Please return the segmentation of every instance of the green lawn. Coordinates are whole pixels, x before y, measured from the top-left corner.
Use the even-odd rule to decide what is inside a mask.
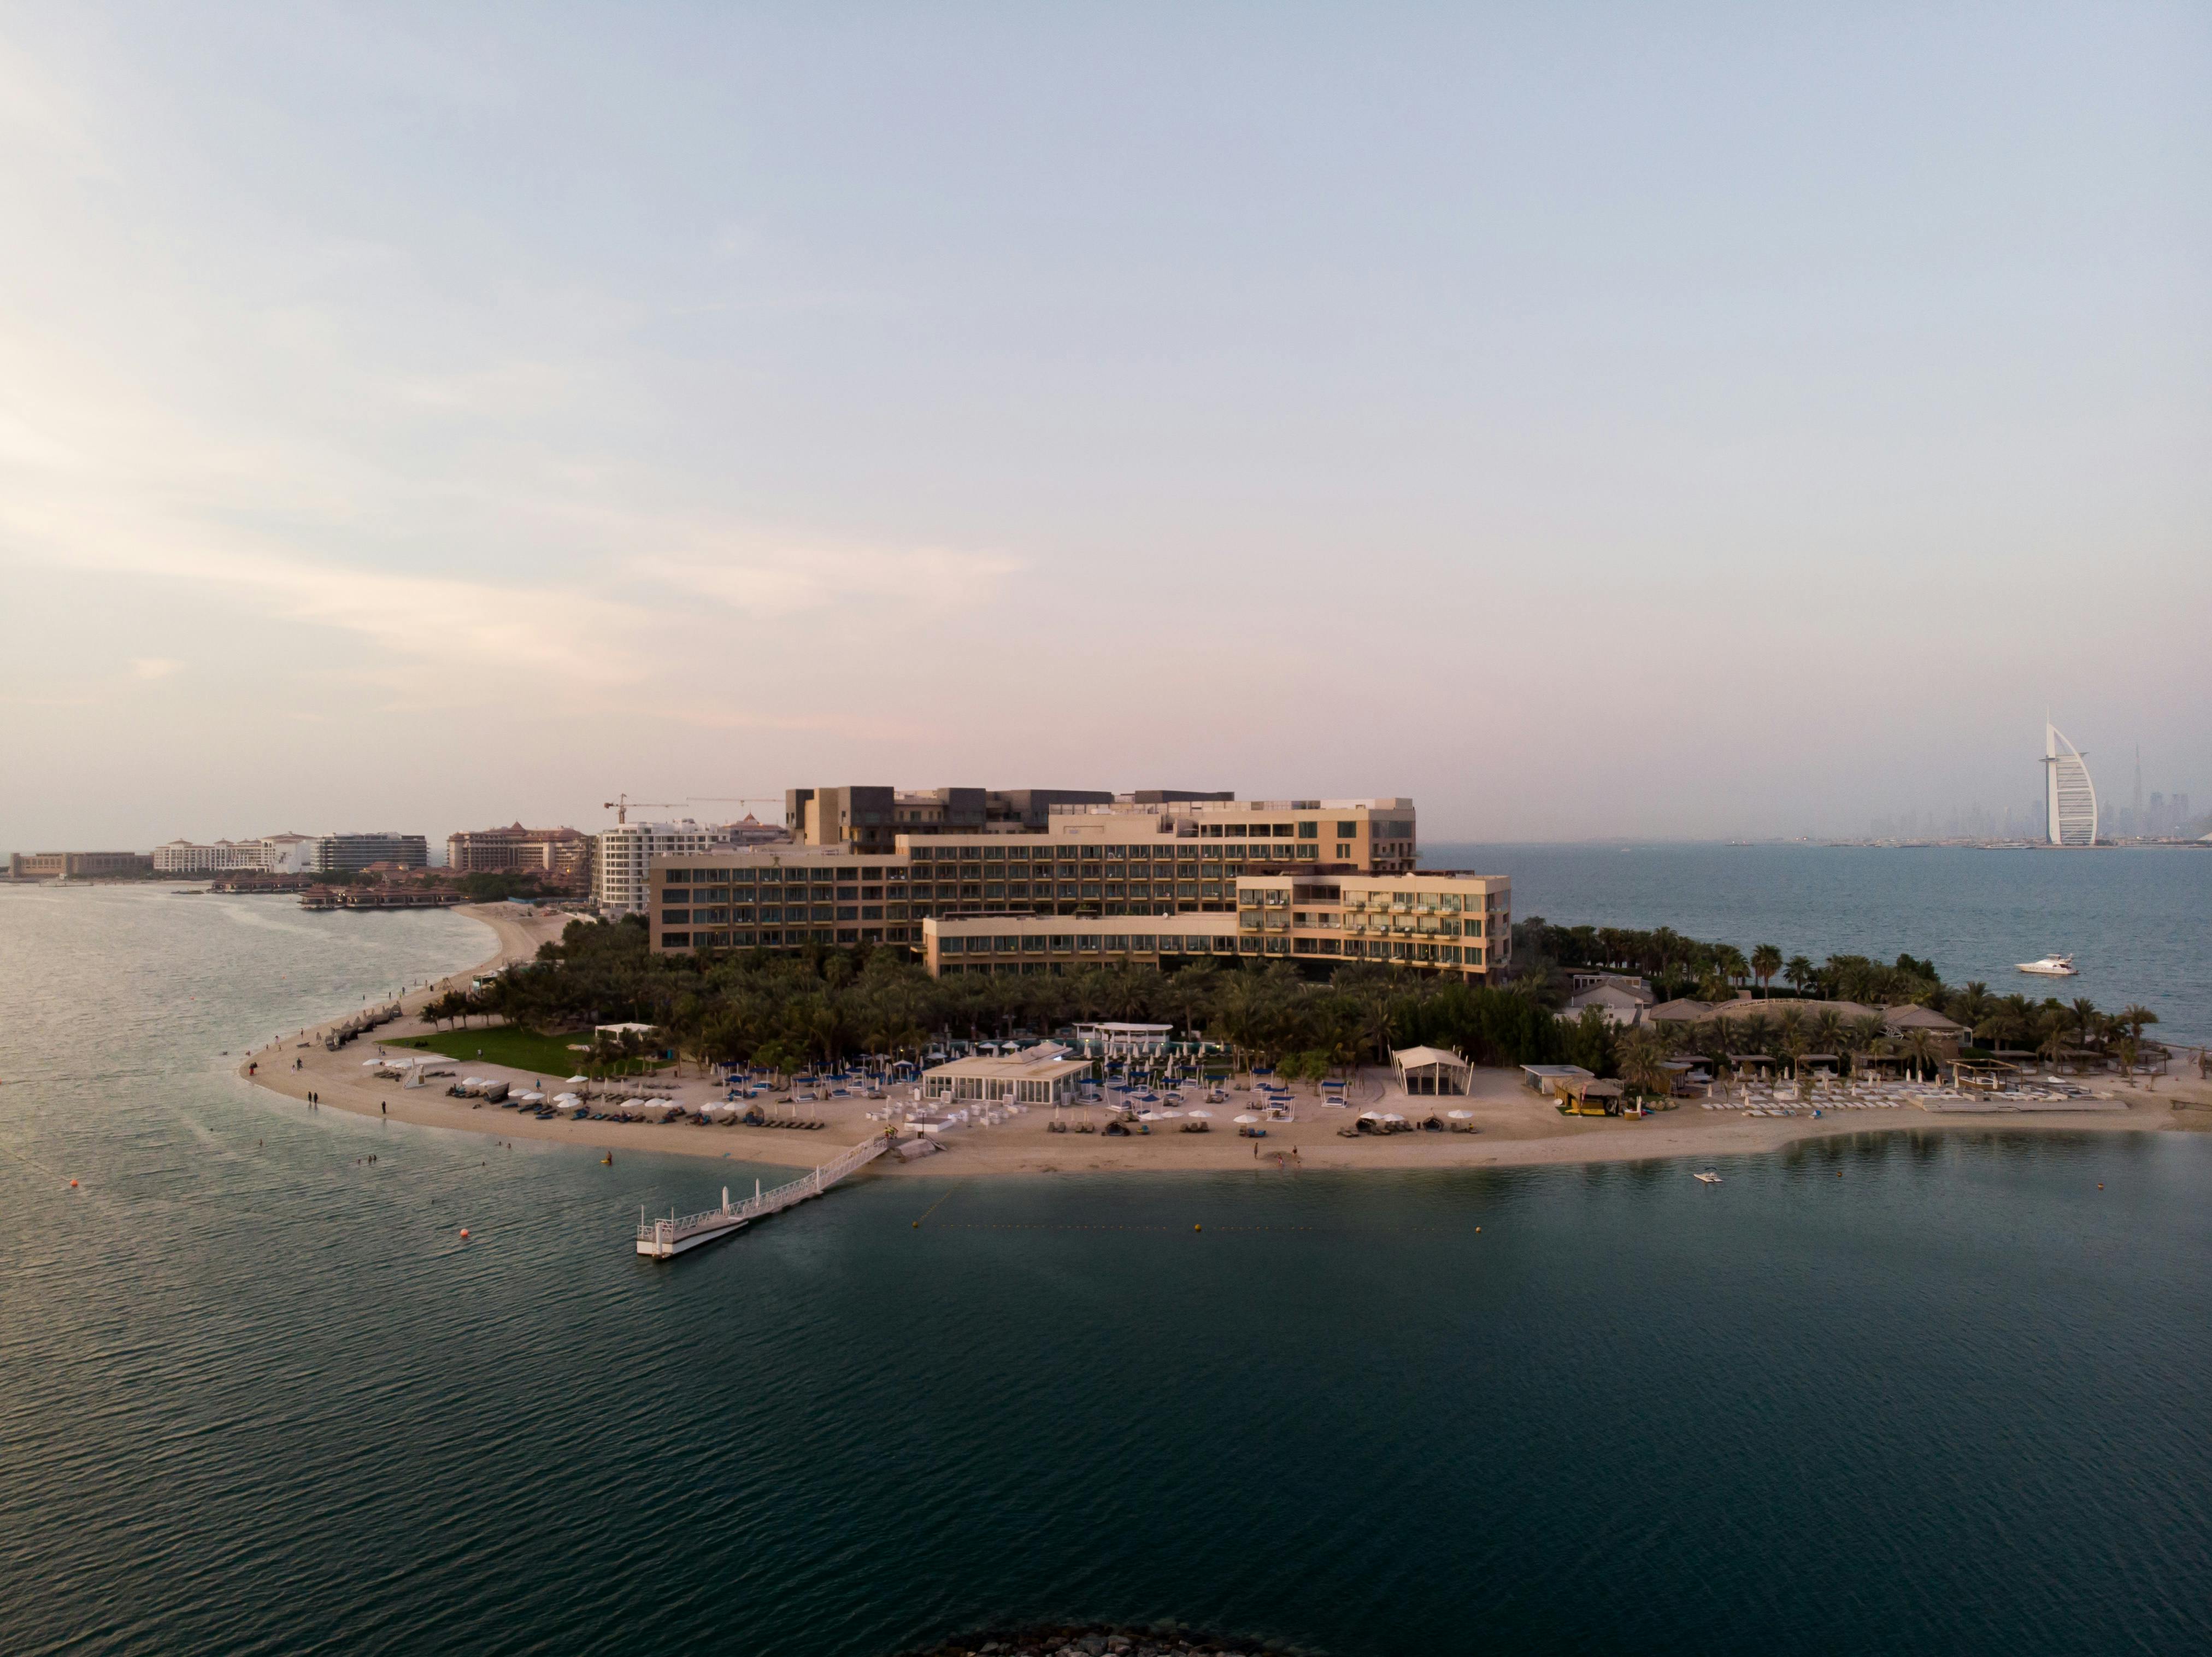
[[[529,1071],[550,1080],[584,1073],[591,1069],[588,1053],[571,1051],[569,1043],[590,1044],[590,1031],[549,1035],[514,1026],[495,1026],[386,1040],[383,1045],[436,1051],[461,1061],[475,1060]],[[635,1061],[626,1073],[641,1074],[657,1067],[649,1061]]]

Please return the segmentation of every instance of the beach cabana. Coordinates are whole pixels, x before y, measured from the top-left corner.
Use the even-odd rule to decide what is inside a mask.
[[[1393,1067],[1402,1090],[1409,1095],[1464,1095],[1468,1093],[1472,1068],[1468,1062],[1455,1052],[1424,1046],[1393,1051]]]
[[[1558,1088],[1560,1113],[1583,1116],[1618,1115],[1620,1112],[1624,1089],[1620,1081],[1595,1078],[1561,1082]]]

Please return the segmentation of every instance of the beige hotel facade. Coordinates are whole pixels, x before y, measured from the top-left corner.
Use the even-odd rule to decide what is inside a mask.
[[[1506,966],[1510,950],[1510,882],[1504,877],[1413,871],[1418,839],[1413,801],[1397,797],[1362,801],[1221,801],[1054,807],[1045,832],[900,834],[885,853],[848,844],[765,846],[653,858],[647,909],[655,951],[897,945],[916,951],[933,972],[1043,971],[1113,960],[1157,961],[1206,953],[1322,962],[1358,958],[1483,978]]]

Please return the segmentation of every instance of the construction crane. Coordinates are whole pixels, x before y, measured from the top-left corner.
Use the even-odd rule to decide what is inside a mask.
[[[629,801],[626,794],[621,794],[617,801],[603,802],[603,809],[617,809],[618,825],[626,824],[626,812],[629,805],[636,804],[644,808],[680,809],[686,802],[653,802]]]
[[[781,796],[750,797],[710,796],[693,796],[690,803],[737,803],[750,804],[766,803],[775,807],[782,803]]]

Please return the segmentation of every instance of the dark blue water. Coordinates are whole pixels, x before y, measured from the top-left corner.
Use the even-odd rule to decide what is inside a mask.
[[[207,910],[125,895],[33,911],[0,896],[0,1646],[10,1652],[635,1652],[684,1646],[793,1654],[878,1653],[963,1627],[1043,1618],[1188,1621],[1345,1654],[1462,1651],[2199,1652],[2212,1645],[2212,1455],[2201,1390],[2212,1365],[2212,1139],[2185,1135],[1874,1136],[1729,1165],[1711,1190],[1677,1164],[1444,1174],[890,1180],[860,1184],[671,1268],[629,1252],[637,1205],[696,1204],[739,1164],[520,1148],[283,1105],[235,1087],[207,1051],[296,1019],[292,980],[333,997],[483,952],[453,917],[379,917],[378,958],[349,986],[349,917],[262,938]],[[182,1027],[113,992],[127,953],[201,987]],[[230,954],[234,999],[201,965]]]
[[[2087,996],[2108,1010],[2137,1002],[2160,1014],[2156,1036],[2198,1045],[2212,1040],[2212,851],[2156,847],[2071,853],[1759,844],[1431,845],[1423,858],[1431,866],[1477,868],[1512,876],[1516,918],[1540,915],[1556,923],[1671,928],[1689,936],[1751,947],[1764,941],[1817,961],[1833,953],[1893,959],[1901,951],[1932,959],[1948,984],[1984,980],[1995,994]],[[2074,953],[2081,976],[2063,981],[2018,973],[2017,963],[2051,953]]]

